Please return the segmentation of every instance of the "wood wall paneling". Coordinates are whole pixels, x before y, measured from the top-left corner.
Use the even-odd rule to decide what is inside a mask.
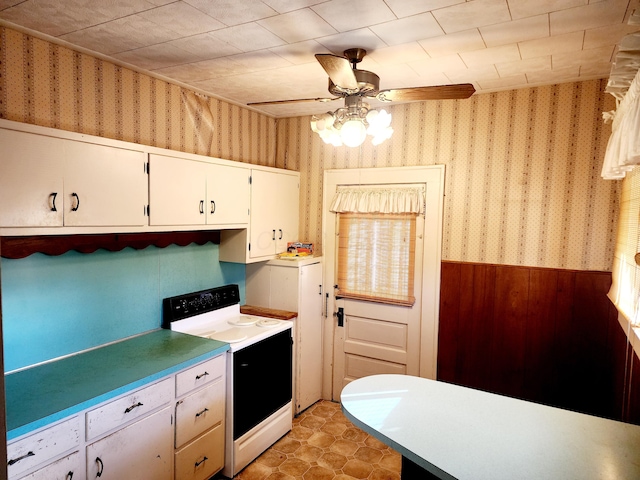
[[[442,265],[438,374],[439,380],[596,415],[640,423],[640,368],[635,354],[629,354],[626,335],[620,327],[615,309],[606,296],[612,277],[608,272],[577,271],[532,267],[481,264],[444,261]],[[633,364],[636,376],[631,376]]]

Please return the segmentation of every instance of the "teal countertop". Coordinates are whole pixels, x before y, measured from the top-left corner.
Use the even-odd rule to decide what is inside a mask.
[[[640,426],[614,421],[446,383],[407,375],[373,375],[352,381],[342,390],[341,401],[344,414],[354,424],[393,448],[429,473],[419,478],[434,478],[450,480],[529,480],[552,479],[615,480],[640,478]]]
[[[7,428],[8,441],[154,381],[227,351],[230,346],[226,343],[167,330],[159,329],[139,336],[31,368],[5,375]]]

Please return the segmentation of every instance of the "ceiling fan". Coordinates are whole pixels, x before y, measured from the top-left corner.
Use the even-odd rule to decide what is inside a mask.
[[[466,99],[476,91],[472,84],[461,84],[403,88],[397,89],[379,90],[379,76],[372,72],[357,69],[357,64],[361,62],[366,54],[366,50],[359,48],[352,48],[344,51],[344,57],[331,54],[315,54],[316,59],[327,73],[329,77],[329,92],[336,96],[331,98],[310,98],[247,103],[250,105],[271,105],[306,102],[329,102],[340,98],[359,97],[373,98],[383,102],[400,101],[415,101],[453,99]]]
[[[311,127],[325,142],[338,146],[344,144],[350,147],[360,146],[368,134],[373,137],[372,143],[376,146],[392,136],[393,130],[390,125],[392,117],[384,109],[371,111],[363,99],[375,99],[382,102],[454,99],[466,99],[476,91],[472,84],[468,84],[415,87],[383,90],[379,89],[380,77],[373,72],[357,69],[357,64],[361,62],[367,51],[358,47],[344,50],[344,56],[329,54],[315,54],[317,60],[329,76],[329,92],[335,96],[331,98],[310,98],[247,103],[250,105],[272,105],[307,102],[330,102],[344,97],[345,105],[335,111],[312,117]]]

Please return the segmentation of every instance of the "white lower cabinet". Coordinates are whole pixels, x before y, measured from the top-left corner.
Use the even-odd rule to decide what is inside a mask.
[[[222,354],[91,408],[40,430],[7,443],[7,468],[9,480],[174,480],[207,480],[224,467],[225,425],[226,354]]]
[[[87,446],[87,479],[101,478],[103,480],[120,480],[128,478],[139,480],[170,480],[172,476],[172,446],[170,441],[172,434],[172,415],[171,408],[167,407],[108,436]]]

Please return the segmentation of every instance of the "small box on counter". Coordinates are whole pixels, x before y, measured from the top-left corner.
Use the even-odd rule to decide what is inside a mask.
[[[287,242],[287,251],[280,254],[279,257],[282,258],[293,258],[309,256],[313,256],[313,243],[297,242]]]

